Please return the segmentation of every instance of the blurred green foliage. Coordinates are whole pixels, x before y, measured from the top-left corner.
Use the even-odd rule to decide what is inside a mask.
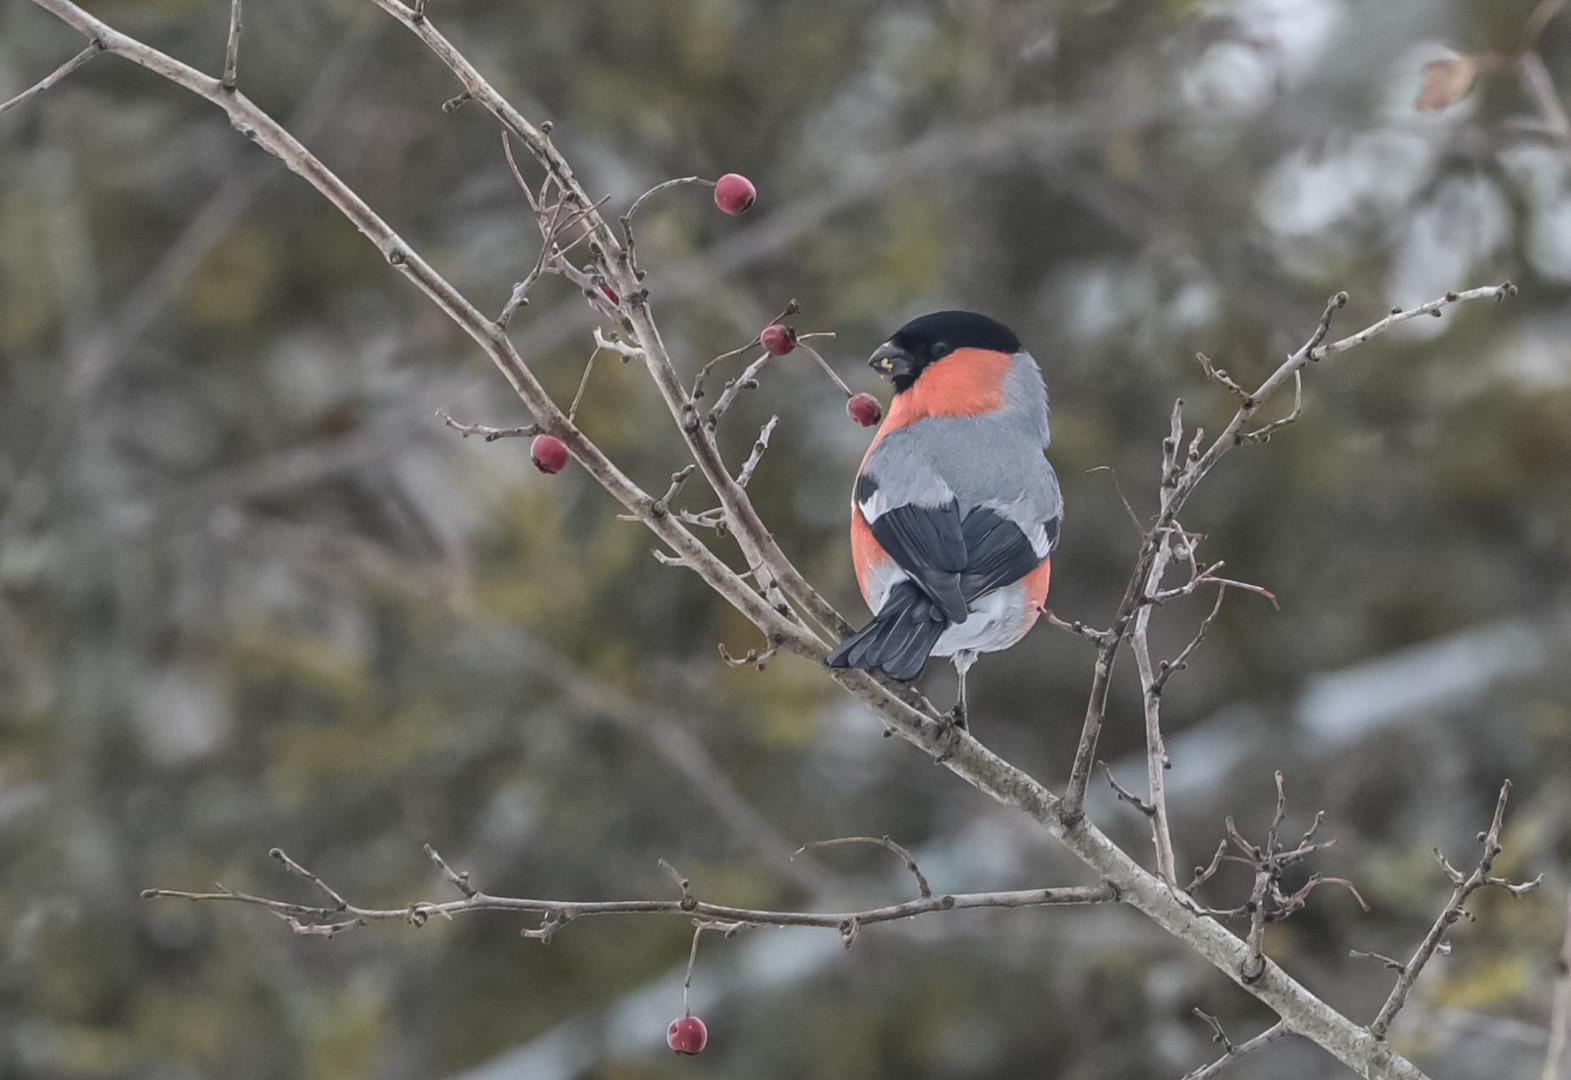
[[[108,56],[0,120],[0,1071],[17,1077],[660,1077],[1113,1077],[1180,1074],[1216,1053],[1192,1007],[1220,1015],[1237,1040],[1270,1022],[1251,1000],[1128,911],[980,912],[863,932],[851,950],[808,930],[704,937],[693,992],[712,1034],[702,1059],[672,1061],[660,1034],[677,1011],[691,928],[679,921],[582,921],[542,947],[501,915],[304,939],[256,909],[139,900],[143,887],[229,888],[315,899],[266,855],[278,845],[359,904],[450,896],[420,849],[428,841],[490,892],[586,899],[670,894],[665,857],[709,900],[842,910],[906,897],[911,882],[871,849],[788,853],[815,837],[887,833],[914,849],[940,891],[1062,884],[1084,873],[985,800],[892,740],[805,661],[731,669],[717,655],[762,647],[754,631],[685,571],[656,564],[645,535],[576,469],[541,477],[521,444],[462,440],[433,416],[517,424],[521,410],[475,349],[301,181],[272,165],[206,104]],[[431,17],[620,210],[661,179],[742,170],[762,192],[749,216],[723,219],[696,186],[661,193],[636,220],[654,311],[685,373],[747,340],[792,297],[852,387],[884,392],[860,359],[908,316],[943,306],[978,307],[1011,323],[1042,362],[1055,404],[1053,454],[1069,505],[1051,605],[1062,617],[1103,623],[1124,589],[1154,477],[1173,399],[1211,431],[1233,408],[1191,359],[1201,350],[1247,384],[1308,336],[1330,292],[1352,293],[1339,333],[1442,291],[1512,278],[1523,292],[1506,307],[1468,306],[1310,370],[1302,422],[1227,460],[1185,515],[1229,574],[1270,587],[1282,608],[1235,595],[1166,700],[1180,862],[1205,863],[1230,813],[1251,836],[1269,819],[1273,768],[1286,773],[1293,826],[1323,807],[1336,845],[1314,867],[1355,881],[1371,912],[1329,885],[1267,941],[1272,953],[1352,1017],[1373,1017],[1391,976],[1349,948],[1404,955],[1447,895],[1430,849],[1464,864],[1504,775],[1517,783],[1502,873],[1547,876],[1541,894],[1481,896],[1394,1035],[1438,1077],[1536,1070],[1571,861],[1571,595],[1571,169],[1508,71],[1438,114],[1413,110],[1422,62],[1458,50],[1514,48],[1531,3],[869,2],[432,0]],[[247,5],[239,87],[282,119],[484,310],[499,310],[539,242],[483,111],[438,108],[458,91],[446,69],[369,3]],[[784,546],[850,617],[861,618],[844,544],[845,493],[868,434],[845,420],[838,393],[800,353],[773,363],[721,431],[738,463],[770,414],[782,420],[750,490]],[[1056,787],[1077,737],[1092,656],[1083,642],[1046,628],[972,677],[977,734]],[[642,368],[599,357],[579,420],[648,491],[662,492],[683,458]],[[590,354],[591,314],[568,285],[546,279],[512,325],[521,352],[560,401],[571,400]],[[210,71],[221,63],[227,3],[120,0],[94,9],[120,28]],[[0,98],[22,91],[81,45],[48,15],[22,2],[0,12]],[[1132,673],[1121,668],[1104,752],[1128,783],[1141,742]],[[1289,1041],[1233,1068],[1236,1076],[1323,1076],[1325,1059]],[[1211,601],[1198,597],[1161,611],[1152,633],[1163,656],[1180,650]],[[1143,822],[1099,793],[1091,812],[1135,853],[1148,851]],[[1571,92],[1571,21],[1558,17],[1540,43],[1562,93]],[[1249,886],[1230,866],[1203,893],[1233,903]],[[942,702],[953,679],[936,665],[926,684]]]

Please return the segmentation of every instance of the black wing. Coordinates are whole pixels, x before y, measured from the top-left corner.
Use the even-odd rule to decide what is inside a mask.
[[[961,577],[961,591],[968,602],[1019,580],[1035,569],[1041,560],[1024,531],[1013,521],[991,508],[979,507],[968,514],[962,524],[962,537],[967,549],[967,561]],[[1047,525],[1050,546],[1056,536],[1057,522],[1056,518]]]
[[[879,516],[870,526],[874,538],[894,560],[938,606],[950,623],[964,623],[968,613],[966,599],[961,586],[961,574],[968,569],[968,550],[957,503],[952,499],[941,506],[929,507],[910,504],[890,509]]]

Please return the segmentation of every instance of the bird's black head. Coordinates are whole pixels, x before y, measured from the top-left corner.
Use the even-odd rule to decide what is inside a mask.
[[[958,349],[977,348],[1012,354],[1020,350],[1020,342],[1014,333],[998,321],[979,313],[963,311],[941,311],[918,317],[903,326],[872,354],[868,364],[890,379],[898,393],[909,388],[927,366]]]

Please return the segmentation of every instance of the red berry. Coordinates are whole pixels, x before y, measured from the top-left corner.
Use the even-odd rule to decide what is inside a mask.
[[[558,438],[549,434],[538,434],[533,440],[531,446],[531,459],[537,469],[544,473],[550,474],[558,472],[566,465],[569,455],[565,444]]]
[[[707,1043],[707,1028],[700,1018],[691,1015],[687,1015],[672,1021],[668,1028],[667,1041],[669,1047],[680,1054],[695,1055],[703,1051]]]
[[[847,412],[851,418],[864,427],[876,426],[882,420],[882,410],[878,402],[872,395],[865,393],[857,393],[847,401]]]
[[[600,287],[604,295],[614,304],[619,304],[619,296],[609,285],[603,284]]]
[[[752,182],[740,174],[729,173],[720,177],[715,183],[714,198],[717,208],[730,215],[736,215],[747,211],[755,201],[757,193]]]
[[[797,343],[797,334],[793,328],[777,323],[772,323],[764,328],[760,334],[761,344],[772,356],[783,356],[793,351]]]

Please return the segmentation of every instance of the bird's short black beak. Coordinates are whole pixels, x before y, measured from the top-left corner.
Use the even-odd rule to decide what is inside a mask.
[[[889,341],[876,349],[869,358],[869,366],[892,381],[898,382],[910,380],[915,375],[914,359],[905,349]]]

